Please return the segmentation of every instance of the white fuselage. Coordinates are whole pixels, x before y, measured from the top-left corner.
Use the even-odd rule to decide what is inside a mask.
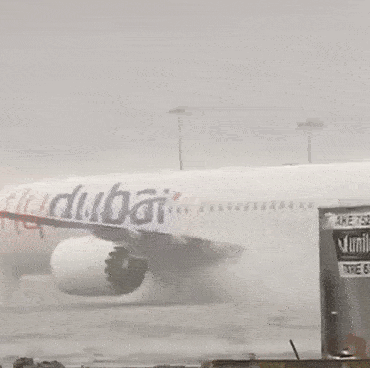
[[[348,203],[364,203],[370,196],[370,163],[352,163],[348,164],[315,165],[255,168],[239,168],[186,172],[176,172],[161,174],[138,174],[110,175],[99,177],[73,178],[65,181],[48,181],[21,186],[0,192],[0,211],[7,211],[21,214],[32,214],[74,222],[107,225],[136,231],[140,230],[198,237],[218,241],[226,241],[243,245],[249,249],[252,234],[267,226],[274,238],[269,240],[278,243],[281,236],[285,238],[287,234],[276,221],[285,217],[290,225],[289,231],[298,231],[301,217],[305,219],[301,231],[311,226],[317,226],[317,210],[318,206],[341,205]],[[30,251],[20,246],[25,235],[31,238],[31,233],[37,237],[38,230],[26,230],[20,222],[2,219],[3,237],[13,232],[15,236],[13,246],[2,251]],[[104,217],[104,206],[114,185],[117,193],[111,203],[112,215]],[[151,215],[145,214],[144,206],[136,206],[147,200],[152,201],[153,207]],[[31,250],[38,252],[48,244],[48,239],[38,242],[40,247]],[[125,192],[127,196],[126,206],[121,204],[123,198],[118,192]],[[125,221],[116,221],[121,210],[128,213],[122,217]],[[317,233],[306,239],[316,243]],[[73,200],[68,204],[68,197],[75,192]],[[158,218],[159,212],[163,213],[162,218]]]

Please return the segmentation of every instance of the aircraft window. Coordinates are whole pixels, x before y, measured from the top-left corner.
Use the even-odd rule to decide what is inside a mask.
[[[249,207],[249,205],[245,205],[244,207],[244,211],[248,211]]]
[[[281,203],[280,201],[279,209],[281,209],[285,208],[285,203],[283,200]]]
[[[267,206],[267,204],[268,203],[264,202],[261,207],[261,210],[266,210]]]
[[[219,204],[218,209],[219,211],[223,211],[224,210],[221,204],[220,206]]]
[[[294,205],[293,202],[290,202],[289,204],[289,208],[292,209],[293,209]]]
[[[258,210],[258,203],[255,202],[254,205],[254,210]]]
[[[186,209],[184,210],[186,214],[189,212],[188,208],[184,208]]]
[[[214,210],[214,206],[210,206],[210,211],[213,212]]]
[[[179,207],[177,207],[177,213],[181,213],[181,208]]]
[[[230,202],[227,207],[229,209],[227,210],[232,210],[232,205]]]
[[[270,206],[270,209],[274,209],[275,211],[276,207],[276,202],[272,202]]]
[[[235,208],[235,210],[239,211],[240,209],[239,205],[236,205]]]
[[[199,212],[204,212],[204,208],[202,205],[199,209]]]

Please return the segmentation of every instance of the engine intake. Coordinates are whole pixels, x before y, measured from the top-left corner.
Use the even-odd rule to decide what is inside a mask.
[[[133,255],[123,246],[118,246],[113,242],[100,239],[92,236],[77,238],[72,238],[61,242],[54,251],[51,258],[51,268],[58,287],[61,291],[71,295],[90,296],[108,296],[129,294],[139,288],[145,278],[145,275],[148,270],[148,264],[147,260]]]

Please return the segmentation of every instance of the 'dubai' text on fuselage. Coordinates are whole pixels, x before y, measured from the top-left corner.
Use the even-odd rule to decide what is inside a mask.
[[[167,198],[166,196],[158,196],[156,189],[147,189],[139,191],[135,193],[119,189],[121,183],[116,183],[111,189],[106,196],[104,192],[100,192],[94,196],[91,212],[87,209],[83,211],[87,197],[89,193],[83,191],[78,198],[79,193],[83,187],[82,185],[76,186],[71,194],[65,193],[56,195],[51,201],[49,207],[49,216],[73,220],[90,222],[91,223],[100,223],[108,225],[122,225],[129,216],[131,224],[138,225],[146,224],[155,220],[154,208],[154,204],[157,203],[157,210],[156,219],[159,224],[164,223],[164,213],[163,206]],[[115,206],[112,204],[118,199],[117,205],[118,213],[114,216],[113,211]],[[57,210],[61,202],[63,202],[62,207],[62,212],[58,215]],[[133,201],[134,194],[136,199],[145,198],[145,199]],[[163,194],[168,195],[169,191],[167,188]],[[104,209],[99,213],[98,208]],[[140,212],[144,216],[139,216]],[[77,200],[77,205],[74,204]]]
[[[121,183],[116,183],[106,192],[103,191],[96,193],[84,191],[84,186],[80,184],[73,188],[71,192],[59,193],[55,195],[36,193],[30,189],[25,189],[22,194],[12,193],[2,200],[1,207],[2,211],[7,211],[25,215],[30,214],[43,218],[53,218],[68,221],[119,227],[126,223],[139,227],[149,223],[163,224],[165,219],[165,214],[164,205],[169,198],[170,194],[170,189],[157,190],[155,189],[146,189],[138,191],[129,191],[121,189]],[[27,225],[25,220],[19,219],[19,221],[24,223],[25,228],[30,229],[38,228],[38,226],[31,226]],[[181,194],[176,192],[172,199],[176,200]]]

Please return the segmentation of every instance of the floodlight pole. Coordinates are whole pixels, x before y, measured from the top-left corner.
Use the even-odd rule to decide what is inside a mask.
[[[182,123],[181,118],[182,117],[178,116],[178,129],[179,133],[178,142],[178,150],[179,158],[180,170],[183,170],[182,150]]]
[[[298,123],[297,124],[297,130],[303,130],[307,135],[308,140],[307,149],[308,157],[308,161],[311,165],[312,161],[312,140],[313,130],[318,130],[323,128],[325,124],[318,119],[316,118],[310,118],[312,119],[307,119],[306,122]]]
[[[308,145],[307,149],[308,153],[308,162],[311,163],[312,163],[312,147],[311,143],[312,139],[312,131],[308,131]]]
[[[191,113],[186,111],[187,109],[188,108],[184,107],[179,106],[179,107],[170,110],[168,113],[177,114],[178,116],[178,130],[179,134],[178,141],[178,152],[179,158],[180,170],[183,170],[182,149],[182,130],[183,122],[181,116],[182,115],[190,115]]]

